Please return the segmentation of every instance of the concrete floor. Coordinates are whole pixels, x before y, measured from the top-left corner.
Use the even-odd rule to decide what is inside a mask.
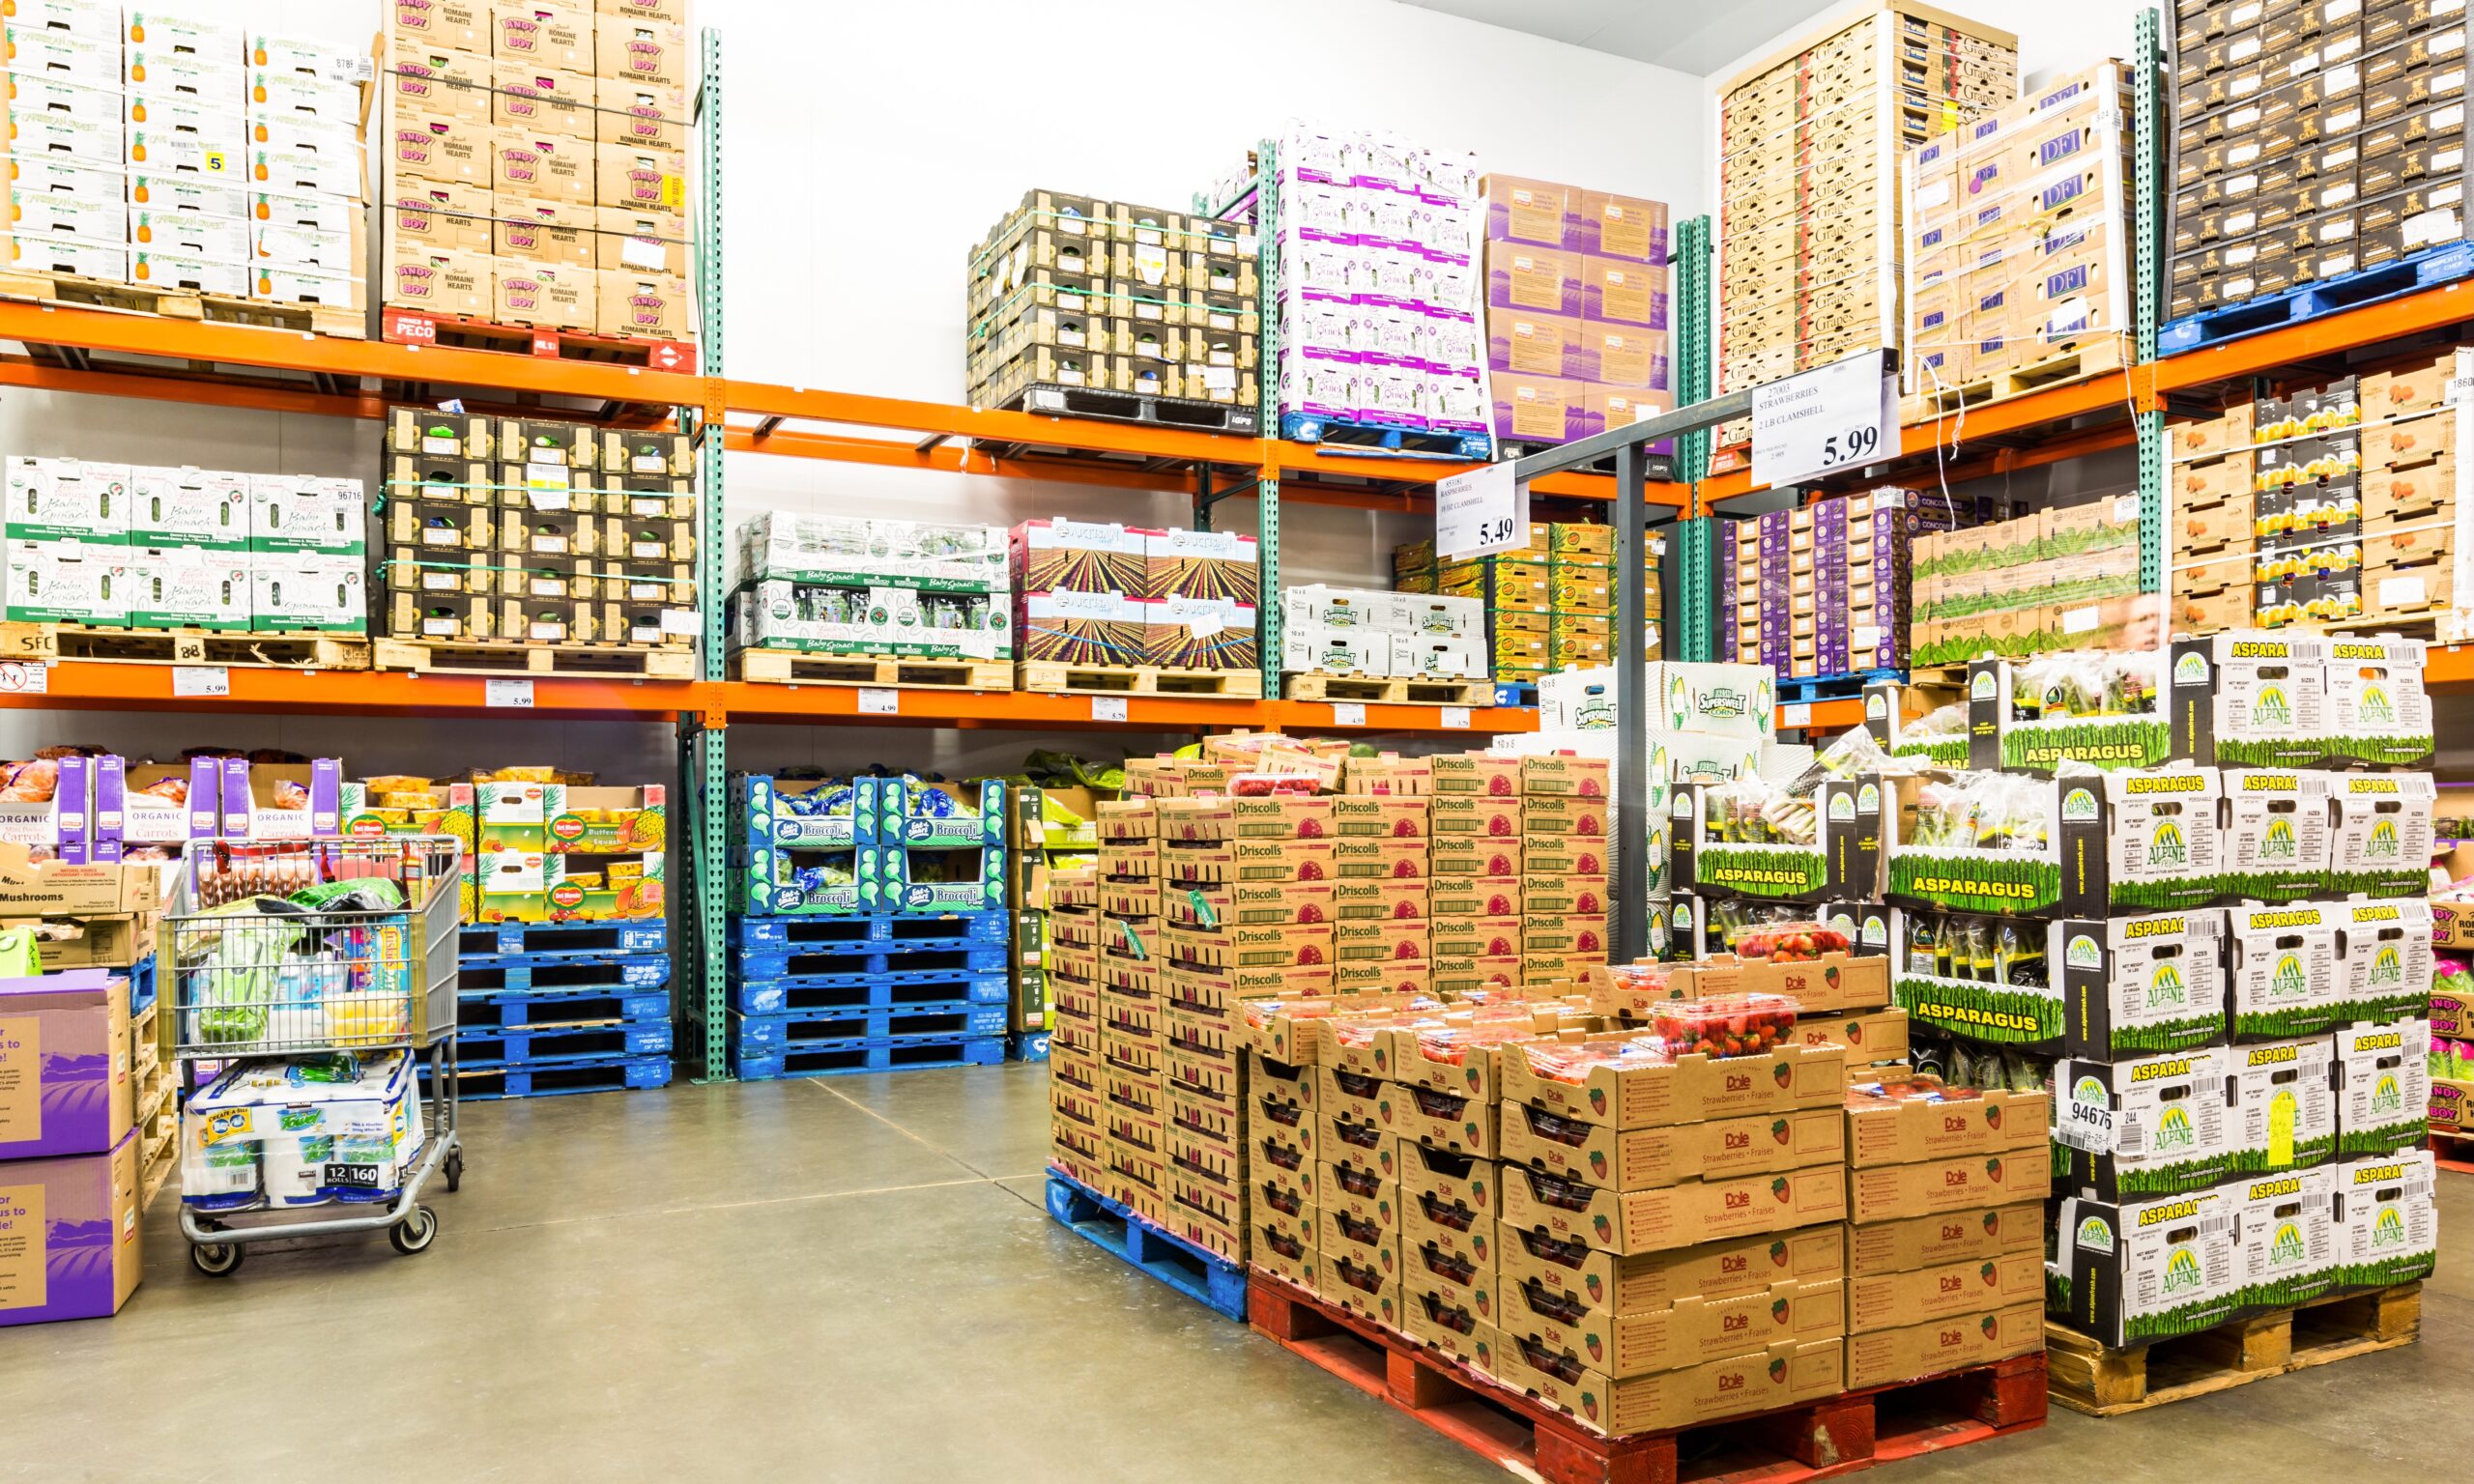
[[[986,1477],[1020,1484],[1286,1479],[1378,1484],[1501,1480],[1503,1471],[1052,1226],[1040,1203],[1047,1117],[1044,1069],[1014,1067],[475,1104],[466,1110],[472,1162],[462,1192],[435,1196],[443,1233],[427,1255],[400,1259],[380,1239],[252,1256],[233,1279],[194,1274],[163,1199],[150,1215],[146,1282],[116,1320],[0,1330],[0,1479],[88,1484],[327,1484],[337,1477],[551,1481],[906,1481]],[[2247,1484],[2377,1474],[2384,1484],[2467,1475],[2443,1441],[2474,1403],[2474,1262],[2455,1244],[2425,1295],[2423,1344],[2104,1423],[2057,1411],[2045,1431],[1895,1466],[1881,1478],[2002,1484],[2095,1475],[2114,1484],[2238,1476]],[[2474,1231],[2474,1176],[2442,1174],[2443,1243]]]

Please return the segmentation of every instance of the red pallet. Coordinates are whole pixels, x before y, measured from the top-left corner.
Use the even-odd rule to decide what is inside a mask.
[[[390,307],[382,310],[381,338],[389,343],[441,346],[630,366],[664,372],[695,373],[700,362],[694,345],[681,342],[602,335],[554,328],[512,326]]]
[[[2045,1358],[2041,1353],[1914,1382],[1853,1392],[1761,1415],[1664,1432],[1609,1437],[1590,1430],[1565,1413],[1294,1286],[1258,1270],[1249,1272],[1249,1321],[1255,1331],[1497,1464],[1551,1484],[1798,1484],[2043,1426],[2048,1411]]]
[[[2433,1128],[2428,1132],[2427,1147],[2433,1155],[2436,1166],[2441,1169],[2463,1173],[2474,1173],[2474,1136]]]

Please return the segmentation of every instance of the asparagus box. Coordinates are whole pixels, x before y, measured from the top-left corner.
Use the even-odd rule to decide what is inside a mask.
[[[2240,1313],[2244,1281],[2237,1232],[2241,1188],[2222,1186],[2167,1196],[2109,1202],[2078,1195],[2061,1200],[2057,1225],[2055,1270],[2049,1274],[2048,1305],[2078,1329],[2105,1344],[2121,1347],[2207,1329]]]
[[[2342,786],[2347,779],[2321,772],[2292,769],[2226,769],[2221,774],[2226,800],[2224,884],[2228,895],[2238,899],[2271,903],[2298,900],[2326,893],[2330,886],[2332,785]],[[2394,848],[2393,825],[2387,842]]]
[[[2433,842],[2434,782],[2429,773],[2350,773],[2335,776],[2329,789],[2334,818],[2319,891],[2378,896],[2420,896],[2427,885]]]
[[[2337,1025],[2360,1020],[2380,1023],[2428,1015],[2434,980],[2433,916],[2430,902],[2418,897],[2378,899],[2353,899],[2340,905],[2340,989]]]
[[[2169,759],[2170,729],[2151,654],[2071,653],[2020,661],[1992,656],[1970,663],[1967,681],[1968,767],[1991,771],[2004,769],[2049,773],[2063,762],[2083,762],[2101,768],[2148,768]]]
[[[2057,925],[2057,951],[2048,961],[2059,963],[2062,983],[2062,1047],[2067,1056],[2104,1060],[2190,1049],[2221,1042],[2227,1034],[2228,985],[2222,952],[2226,936],[2226,914],[2213,908],[2107,920],[2073,919]]]
[[[2435,1265],[2437,1216],[2434,1202],[2435,1160],[2431,1151],[2423,1150],[2341,1163],[2335,1166],[2338,1227],[2336,1286],[2345,1289],[2372,1289],[2428,1276]]]
[[[1971,1040],[2045,1050],[2059,1048],[2065,1036],[2064,990],[2048,983],[2018,971],[2020,965],[2040,959],[2049,966],[2067,944],[2058,925],[2008,919],[1960,920],[1901,908],[1895,914],[1888,967],[1893,996],[1913,1021]]]
[[[2335,1149],[2340,1157],[2380,1156],[2420,1147],[2427,1139],[2432,1086],[2427,1049],[2432,1041],[2430,1021],[2409,1017],[2383,1025],[2356,1024],[2341,1027],[2333,1037]]]
[[[1798,810],[1802,821],[1778,816],[1780,799],[1756,781],[1720,785],[1696,782],[1679,783],[1671,793],[1670,889],[1780,901],[1812,902],[1873,896],[1883,828],[1884,788],[1879,779],[1826,780],[1811,804]],[[1809,843],[1783,838],[1810,832]]]
[[[2254,1176],[2228,1189],[2239,1196],[2236,1217],[2239,1249],[2237,1300],[2242,1308],[2258,1310],[2292,1307],[2320,1297],[2334,1284],[2336,1265],[2335,1169],[2320,1167]]]
[[[2350,915],[2346,904],[2302,902],[2271,907],[2244,906],[2230,909],[2227,956],[2230,1036],[2236,1041],[2287,1038],[2325,1032],[2339,1021],[2345,999],[2345,967],[2340,957],[2343,928]]]
[[[1893,804],[1895,828],[1885,829],[1887,895],[1895,904],[1971,912],[2095,918],[2118,911],[2182,911],[2214,903],[2222,893],[2221,779],[2213,767],[2177,767],[2034,780],[2008,774],[1966,773],[1947,779],[1899,779]]]
[[[2335,1049],[2331,1038],[2321,1037],[2242,1045],[2225,1053],[2230,1075],[2231,1116],[2229,1167],[2244,1175],[2316,1166],[2334,1156],[2338,1135],[2338,1105],[2334,1082]]]
[[[2236,1134],[2228,1097],[2228,1051],[2214,1048],[2114,1062],[2066,1058],[2054,1065],[2054,1140],[2068,1149],[2066,1184],[2099,1200],[2127,1200],[2203,1187],[2224,1177],[2231,1162]]]
[[[2325,642],[2319,636],[2237,631],[2173,642],[2170,685],[2172,756],[2229,766],[2283,768],[2315,766],[2329,755]]]
[[[2424,686],[2426,642],[2390,636],[2341,635],[2325,640],[2327,757],[2340,765],[2356,762],[2389,766],[2412,766],[2428,762],[2435,752],[2431,704]]]

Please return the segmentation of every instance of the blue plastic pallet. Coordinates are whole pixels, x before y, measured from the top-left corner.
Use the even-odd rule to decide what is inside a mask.
[[[459,989],[468,991],[582,990],[596,989],[608,991],[667,985],[673,968],[669,957],[650,955],[583,958],[508,957],[492,956],[464,957],[459,960]]]
[[[1005,1047],[1002,1036],[853,1043],[822,1048],[795,1047],[755,1055],[734,1057],[734,1075],[745,1081],[881,1071],[1001,1065]]]
[[[674,1064],[668,1055],[638,1058],[482,1068],[459,1067],[456,1095],[461,1101],[660,1088],[671,1083]]]
[[[509,1027],[479,1031],[458,1027],[458,1058],[462,1069],[475,1070],[512,1066],[602,1061],[667,1054],[673,1050],[673,1029],[668,1020],[601,1027],[527,1028]]]
[[[900,983],[851,976],[824,976],[801,980],[744,981],[734,978],[730,985],[730,1007],[744,1014],[776,1014],[834,1011],[895,1009],[952,1002],[1005,1003],[1010,996],[1010,981],[1004,974],[977,976],[952,976],[921,983]]]
[[[2172,356],[2389,299],[2474,273],[2474,243],[2458,242],[2428,248],[2399,260],[2199,313],[2168,323],[2158,333],[2158,355]]]
[[[156,1002],[158,991],[157,956],[151,955],[144,959],[120,971],[128,980],[129,994],[129,1008],[132,1014],[141,1012]]]
[[[1009,1005],[958,1002],[896,1009],[756,1015],[732,1013],[728,1021],[731,1044],[741,1051],[762,1052],[865,1042],[989,1036],[1001,1036],[1006,1032]]]
[[[1009,966],[1009,949],[1003,946],[944,947],[924,945],[900,952],[832,951],[732,950],[731,973],[745,980],[806,979],[859,976],[901,983],[919,983],[969,974],[1003,973]]]
[[[1489,461],[1493,455],[1493,436],[1482,432],[1441,432],[1288,412],[1280,416],[1280,436],[1287,441],[1323,443],[1329,449],[1343,452],[1353,449],[1395,455]]]
[[[1008,1036],[1008,1053],[1011,1060],[1029,1063],[1042,1063],[1050,1060],[1050,1039],[1048,1032],[1019,1032]]]
[[[459,930],[458,951],[461,956],[535,957],[666,954],[669,947],[668,927],[662,919],[540,923],[507,922],[464,925]]]
[[[1524,707],[1535,708],[1539,705],[1539,687],[1532,683],[1518,683],[1505,682],[1495,685],[1495,704],[1499,707]]]
[[[1247,1282],[1244,1265],[1197,1246],[1149,1224],[1125,1207],[1050,1169],[1047,1177],[1046,1205],[1052,1219],[1147,1275],[1230,1320],[1245,1322]]]
[[[1790,704],[1858,697],[1866,685],[1884,681],[1905,682],[1907,672],[1903,670],[1884,668],[1828,676],[1807,677],[1779,677],[1776,681],[1776,699],[1779,703]]]
[[[974,912],[938,915],[739,917],[730,920],[730,943],[735,948],[800,952],[855,951],[893,953],[1007,942],[1009,913],[999,909]]]
[[[458,1022],[460,1031],[469,1035],[523,1026],[564,1026],[670,1020],[672,1000],[669,988],[645,990],[610,991],[464,991],[459,994]]]

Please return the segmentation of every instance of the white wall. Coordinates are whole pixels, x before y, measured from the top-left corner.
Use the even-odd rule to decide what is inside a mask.
[[[873,6],[807,0],[701,0],[697,19],[724,33],[726,90],[725,240],[727,371],[737,377],[949,403],[963,398],[963,293],[967,251],[1027,186],[1047,186],[1174,206],[1290,117],[1394,129],[1477,155],[1485,166],[1671,201],[1680,217],[1701,209],[1700,161],[1707,148],[1700,79],[1383,0],[1234,0],[1129,9],[1093,0],[918,0]],[[585,723],[557,728],[318,721],[0,713],[0,756],[67,737],[138,751],[210,741],[343,752],[351,763],[419,771],[520,755],[619,773],[668,766],[664,729]],[[0,452],[373,477],[376,430],[366,423],[39,393],[0,397]],[[731,521],[770,507],[940,515],[1006,525],[1035,513],[1179,524],[1191,514],[1182,497],[733,454],[727,483]],[[1345,510],[1292,507],[1282,556],[1290,580],[1387,581],[1391,546],[1416,536],[1420,522]],[[734,729],[734,757],[767,761],[984,763],[1023,745],[856,730]],[[379,25],[380,0],[176,0],[176,8],[360,43]],[[1223,507],[1221,524],[1251,529],[1251,501]]]

